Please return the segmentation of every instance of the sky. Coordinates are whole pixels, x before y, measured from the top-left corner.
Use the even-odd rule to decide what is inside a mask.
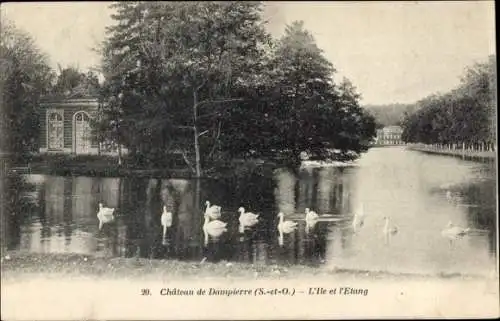
[[[268,29],[276,38],[281,35],[286,24],[296,20],[303,20],[306,29],[310,31],[327,58],[333,63],[337,71],[335,79],[348,78],[362,95],[362,104],[412,103],[433,93],[445,92],[457,86],[466,66],[486,60],[489,55],[495,54],[494,1],[390,2],[268,2],[263,16],[269,20]],[[56,69],[58,63],[64,66],[76,66],[83,70],[98,66],[100,58],[94,50],[105,37],[105,27],[113,23],[110,17],[111,11],[106,2],[34,2],[22,3],[2,3],[1,14],[32,35],[38,45],[49,57],[52,66]]]

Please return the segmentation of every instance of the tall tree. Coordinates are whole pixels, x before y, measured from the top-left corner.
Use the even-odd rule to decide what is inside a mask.
[[[403,123],[403,140],[409,142],[420,142],[428,144],[441,144],[445,145],[471,147],[475,146],[481,148],[487,146],[492,147],[496,145],[496,65],[494,57],[489,57],[487,62],[476,64],[467,68],[461,83],[457,88],[443,95],[433,95],[425,98],[416,103],[416,112],[407,114]]]
[[[320,158],[347,157],[349,153],[364,151],[368,137],[375,135],[370,116],[359,107],[359,97],[352,86],[346,82],[337,88],[332,79],[334,69],[300,21],[290,25],[282,38],[275,43],[264,30],[261,20],[261,4],[257,2],[158,2],[152,3],[140,2],[115,4],[117,24],[108,30],[110,35],[103,47],[103,65],[109,102],[102,119],[109,136],[124,143],[138,162],[163,160],[167,150],[179,150],[195,175],[200,176],[205,165],[218,156],[233,157],[286,158],[297,161],[301,152],[305,151]]]
[[[59,74],[55,86],[54,90],[59,93],[63,94],[68,95],[72,94],[75,88],[79,86],[84,80],[84,75],[75,67],[62,68],[59,64]]]
[[[25,157],[27,152],[34,151],[38,147],[39,125],[39,111],[37,107],[40,96],[49,92],[55,75],[49,66],[46,56],[39,50],[31,36],[18,28],[12,23],[8,21],[2,21],[0,49],[0,76],[0,83],[2,95],[2,109],[0,119],[0,126],[3,130],[0,149],[16,155],[21,158]]]
[[[338,86],[334,84],[332,77],[335,71],[333,65],[323,56],[323,52],[317,45],[313,37],[304,27],[303,22],[297,21],[287,27],[284,34],[277,43],[270,59],[266,73],[269,79],[265,85],[258,88],[258,99],[251,102],[255,107],[246,109],[247,113],[237,110],[241,126],[227,137],[226,144],[230,144],[230,149],[237,150],[237,146],[249,146],[254,155],[276,158],[286,158],[295,163],[300,162],[300,153],[305,152],[311,156],[322,159],[332,158],[343,159],[353,156],[352,152],[361,152],[374,134],[373,118],[362,110],[359,105],[359,96],[350,82],[346,80]]]
[[[235,93],[236,88],[245,86],[251,79],[260,60],[261,47],[268,40],[260,21],[260,4],[251,2],[179,2],[175,3],[139,3],[135,5],[118,5],[118,14],[115,19],[125,22],[110,30],[111,36],[106,46],[105,64],[115,70],[123,66],[125,78],[115,80],[117,91],[122,94],[123,126],[127,126],[127,131],[135,133],[136,141],[127,141],[133,151],[149,152],[157,146],[164,149],[170,143],[181,151],[197,176],[201,175],[202,154],[202,136],[217,132],[219,126],[213,126],[229,103],[241,100]],[[127,119],[133,119],[141,113],[141,120],[132,125]],[[152,144],[143,144],[147,139]],[[192,143],[187,141],[192,136]]]
[[[327,104],[336,98],[332,90],[333,86],[332,76],[335,71],[332,64],[323,56],[323,52],[317,45],[312,35],[305,29],[302,21],[297,21],[286,27],[284,34],[279,41],[276,52],[277,66],[280,75],[278,85],[281,89],[280,102],[280,108],[289,109],[287,113],[288,126],[285,126],[286,130],[283,134],[288,136],[289,141],[285,146],[290,146],[292,154],[288,157],[297,158],[301,151],[316,153],[323,150],[322,146],[326,137],[322,135],[320,125],[326,125],[326,119],[317,119],[327,112],[335,112],[335,106]]]
[[[92,71],[85,73],[74,67],[62,68],[59,64],[59,72],[57,76],[57,80],[52,90],[53,94],[69,97],[88,96],[99,96],[100,86],[97,75]]]

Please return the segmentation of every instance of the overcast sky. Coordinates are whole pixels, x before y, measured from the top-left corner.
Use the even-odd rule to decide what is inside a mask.
[[[457,2],[445,1],[441,2],[283,2],[267,4],[265,15],[270,18],[269,30],[276,36],[282,33],[285,25],[295,20],[303,20],[307,29],[314,35],[319,46],[338,71],[336,78],[348,77],[363,96],[362,104],[409,103],[433,93],[447,91],[457,85],[465,67],[477,61],[484,61],[488,55],[495,54],[494,1],[465,1]],[[31,34],[41,49],[48,54],[54,68],[59,63],[64,66],[75,65],[84,70],[99,64],[99,55],[92,50],[104,37],[104,27],[112,23],[107,3],[102,2],[84,3],[32,3],[8,3],[2,5],[2,17],[6,17]]]

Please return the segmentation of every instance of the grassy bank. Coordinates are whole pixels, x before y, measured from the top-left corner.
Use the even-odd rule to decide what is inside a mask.
[[[391,273],[379,271],[348,270],[332,268],[320,268],[302,265],[255,265],[248,263],[242,263],[221,261],[217,263],[203,262],[191,262],[172,260],[154,260],[139,258],[106,258],[75,254],[44,254],[20,252],[6,252],[2,257],[1,269],[2,277],[7,279],[25,274],[30,275],[39,274],[46,275],[86,276],[109,278],[153,278],[160,279],[181,277],[182,279],[199,278],[279,278],[291,279],[314,277],[334,277],[380,279],[388,278],[395,279],[421,279],[425,278],[458,279],[481,279],[485,277],[456,274],[442,274],[434,275]]]
[[[121,177],[126,176],[163,178],[168,177],[189,179],[194,177],[193,171],[185,165],[184,161],[175,156],[161,164],[154,166],[150,164],[136,164],[124,157],[122,164],[118,164],[118,160],[116,157],[104,155],[79,155],[45,154],[43,155],[34,155],[22,163],[13,164],[14,170],[24,174],[43,174],[63,176],[76,176]],[[216,178],[227,175],[236,169],[261,167],[274,168],[278,163],[253,159],[249,160],[236,159],[234,160],[222,161],[212,165],[204,170],[203,178]]]
[[[144,165],[132,164],[129,160],[125,158],[122,164],[118,164],[118,160],[116,157],[103,155],[61,155],[56,154],[52,155],[34,155],[24,164],[17,164],[20,166],[25,166],[30,173],[35,174],[44,174],[64,176],[89,176],[112,177],[130,176],[147,177],[173,177],[191,178],[192,172],[187,168],[182,166],[178,160],[166,161],[166,165],[159,168],[154,168]]]

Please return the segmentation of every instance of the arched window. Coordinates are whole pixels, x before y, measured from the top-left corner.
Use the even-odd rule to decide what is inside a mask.
[[[91,145],[91,137],[90,118],[88,114],[84,111],[80,111],[74,114],[74,120],[73,126],[74,140],[74,150],[76,154],[83,153],[88,153],[90,149]]]
[[[84,112],[79,112],[75,114],[75,121],[80,122],[88,122],[89,120],[89,116]]]
[[[52,150],[62,150],[64,146],[64,130],[63,117],[62,112],[56,111],[52,111],[54,112],[49,112],[48,117],[48,148]]]

